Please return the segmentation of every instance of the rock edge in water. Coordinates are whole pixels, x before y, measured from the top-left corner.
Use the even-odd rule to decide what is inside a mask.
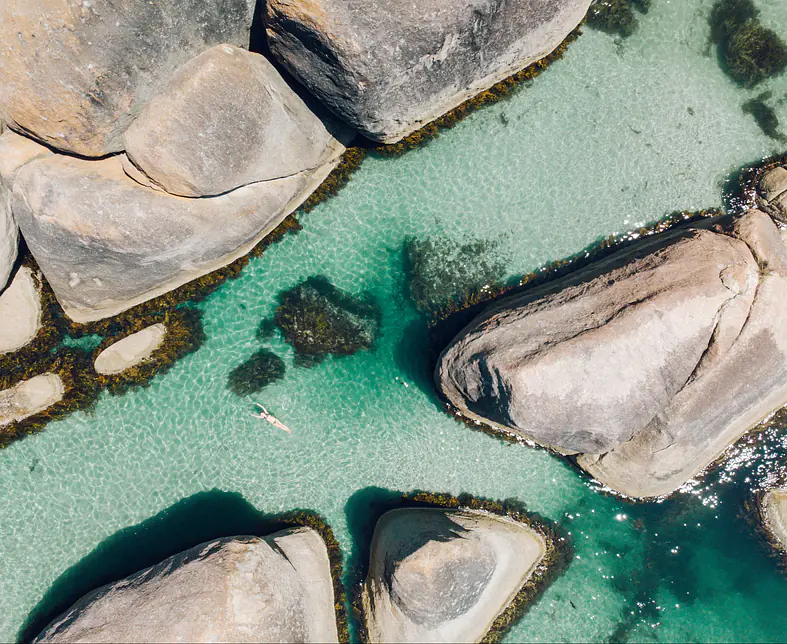
[[[202,642],[217,641],[240,642],[338,642],[331,567],[325,542],[315,530],[301,527],[287,529],[265,537],[242,536],[225,538],[201,544],[167,559],[156,565],[89,593],[47,627],[34,642],[69,642],[87,638],[95,642],[179,641]]]
[[[380,518],[375,528],[370,554],[369,572],[361,596],[367,637],[370,642],[459,641],[478,641],[483,637],[533,574],[546,555],[547,546],[543,536],[522,523],[484,511],[464,509],[458,510],[419,507],[390,510]]]
[[[442,354],[435,373],[439,389],[462,414],[565,453],[579,453],[578,464],[618,493],[640,498],[668,495],[720,456],[729,445],[773,411],[787,403],[787,334],[777,321],[787,317],[787,252],[774,225],[765,213],[750,210],[727,231],[707,229],[716,222],[675,230],[633,245],[550,284],[497,300],[465,328]]]
[[[168,330],[164,324],[158,323],[134,333],[114,343],[99,353],[94,362],[95,371],[102,375],[114,375],[122,372],[145,361],[155,351],[160,347]]]

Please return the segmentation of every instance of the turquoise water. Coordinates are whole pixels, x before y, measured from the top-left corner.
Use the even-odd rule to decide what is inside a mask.
[[[422,321],[404,294],[402,243],[407,235],[489,240],[506,257],[511,277],[580,251],[599,238],[636,229],[673,211],[720,206],[722,185],[739,166],[782,150],[783,145],[764,136],[740,105],[767,89],[779,116],[787,124],[787,79],[780,78],[751,93],[738,88],[721,72],[707,42],[707,1],[657,0],[636,34],[624,42],[589,29],[558,63],[513,98],[475,114],[429,146],[397,159],[367,159],[344,192],[303,218],[304,230],[273,247],[203,303],[207,343],[147,388],[119,398],[104,394],[93,415],[78,413],[0,452],[0,640],[14,639],[32,610],[61,576],[118,533],[211,489],[219,514],[197,522],[208,535],[234,527],[232,508],[249,504],[266,513],[308,507],[327,517],[348,554],[354,546],[348,520],[371,487],[405,491],[424,489],[499,498],[516,497],[572,534],[576,553],[572,565],[511,632],[507,641],[649,640],[664,641],[780,641],[787,629],[783,608],[787,584],[739,512],[751,489],[778,471],[784,438],[775,429],[766,444],[746,446],[727,467],[663,504],[632,505],[605,495],[564,463],[546,452],[501,442],[459,424],[440,410],[425,373],[425,335]],[[292,350],[277,337],[262,342],[254,336],[259,322],[275,309],[277,292],[319,273],[349,292],[371,291],[382,307],[382,335],[373,350],[308,368],[294,368]],[[263,345],[276,351],[289,366],[285,378],[257,395],[241,400],[225,388],[229,372]],[[251,401],[261,401],[294,430],[290,436],[250,418]],[[787,34],[787,5],[781,0],[759,1],[765,23]],[[167,529],[192,528],[182,517]]]

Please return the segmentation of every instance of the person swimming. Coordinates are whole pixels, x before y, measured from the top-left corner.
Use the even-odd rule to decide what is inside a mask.
[[[251,413],[252,417],[263,419],[265,420],[274,426],[290,434],[292,433],[290,429],[280,421],[271,414],[265,407],[258,403],[254,404],[260,409],[260,413]]]

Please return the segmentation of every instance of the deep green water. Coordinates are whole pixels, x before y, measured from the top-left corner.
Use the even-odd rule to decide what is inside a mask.
[[[13,640],[33,610],[77,598],[72,595],[206,538],[247,530],[254,511],[277,512],[299,507],[319,511],[332,524],[348,555],[359,518],[384,490],[432,490],[499,498],[515,497],[570,532],[576,552],[572,565],[511,632],[507,641],[782,641],[787,633],[787,582],[739,512],[752,490],[779,474],[785,447],[782,431],[771,431],[765,443],[741,446],[727,465],[664,503],[633,505],[606,495],[563,462],[543,451],[501,442],[459,424],[440,410],[426,373],[424,324],[404,294],[402,242],[409,235],[492,241],[514,277],[580,251],[601,237],[636,229],[675,210],[720,206],[724,181],[742,165],[783,150],[784,144],[767,138],[740,106],[755,94],[771,89],[771,102],[787,126],[787,79],[781,78],[748,93],[723,75],[707,42],[706,0],[656,0],[637,33],[623,42],[589,29],[560,62],[509,100],[479,112],[429,146],[398,159],[367,159],[344,192],[303,218],[304,231],[281,242],[203,303],[208,343],[146,389],[120,397],[103,396],[93,415],[78,413],[0,452],[0,640]],[[261,343],[254,334],[261,319],[272,314],[279,291],[320,273],[348,292],[371,291],[382,308],[382,336],[373,350],[307,368],[294,367],[292,351],[277,337]],[[287,377],[258,395],[241,399],[226,389],[228,373],[263,345],[285,358]],[[787,2],[759,0],[765,23],[787,35]],[[249,417],[253,400],[262,402],[294,430],[290,436]]]

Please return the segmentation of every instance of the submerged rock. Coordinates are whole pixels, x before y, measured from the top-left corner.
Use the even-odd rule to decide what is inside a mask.
[[[442,355],[435,374],[439,388],[452,404],[464,414],[567,453],[581,453],[577,463],[612,489],[636,498],[669,494],[720,456],[725,448],[774,410],[787,404],[787,331],[780,322],[787,313],[787,253],[776,228],[766,214],[752,210],[735,222],[734,236],[699,228],[681,229],[648,239],[547,285],[499,300],[466,327]]]
[[[264,57],[223,43],[202,53],[179,68],[163,92],[152,100],[125,133],[125,146],[128,157],[152,184],[170,193],[190,197],[210,196],[227,192],[243,185],[289,176],[325,165],[344,151],[344,146],[335,139],[330,130],[340,134],[338,127],[317,117]]]
[[[761,510],[764,521],[765,527],[775,544],[778,544],[783,551],[787,553],[787,489],[773,489],[766,492],[761,501]]]
[[[506,271],[506,258],[500,254],[493,242],[478,239],[461,245],[448,238],[421,238],[407,237],[404,242],[404,252],[410,297],[418,310],[425,313],[434,312],[452,304],[460,304],[463,298],[475,293],[484,287],[498,284],[502,281]]]
[[[266,26],[271,52],[284,67],[337,115],[375,141],[394,142],[554,50],[583,18],[591,0],[513,0],[505,3],[474,0],[459,5],[451,0],[424,0],[420,2],[384,2],[365,0],[349,3],[344,0],[268,0]]]
[[[268,349],[261,349],[253,354],[249,359],[242,363],[231,372],[228,379],[228,388],[239,396],[243,396],[258,392],[267,386],[283,378],[286,370],[285,362],[277,355]]]
[[[123,150],[122,134],[145,104],[163,88],[175,69],[207,48],[223,43],[248,46],[255,4],[254,0],[157,0],[124,0],[118,3],[107,0],[26,0],[0,3],[0,78],[0,120],[58,149],[86,156],[100,156]]]
[[[325,544],[314,530],[301,528],[285,530],[263,538],[247,536],[227,538],[199,545],[122,580],[102,587],[85,596],[48,626],[34,641],[41,642],[332,642],[338,642],[330,564]]]
[[[539,534],[521,523],[484,512],[464,510],[458,511],[419,508],[393,510],[382,516],[375,529],[371,550],[368,576],[363,589],[362,600],[370,642],[471,642],[481,640],[495,620],[529,579],[546,554],[546,544]]]
[[[41,288],[40,275],[35,275],[32,269],[23,265],[17,272],[10,284],[0,295],[0,354],[8,353],[19,350],[31,342],[36,336],[41,328]]]
[[[62,380],[57,374],[45,373],[20,382],[8,389],[0,391],[0,428],[25,419],[43,411],[62,400],[65,390]]]
[[[94,161],[43,153],[18,168],[5,168],[13,183],[12,210],[28,245],[67,315],[78,323],[109,317],[219,268],[244,255],[287,216],[322,182],[338,161],[339,151],[334,158],[317,168],[280,179],[256,183],[217,197],[189,200],[146,187],[126,176],[121,156]]]
[[[147,360],[155,350],[159,348],[164,341],[167,331],[165,324],[157,323],[130,335],[114,343],[99,353],[94,362],[94,367],[97,373],[104,375],[116,375]]]
[[[292,345],[302,365],[320,361],[329,355],[340,356],[351,355],[362,349],[369,349],[379,333],[380,315],[378,307],[370,296],[355,297],[340,290],[322,276],[311,278],[280,295],[280,303],[275,312],[275,321],[286,341]]]

